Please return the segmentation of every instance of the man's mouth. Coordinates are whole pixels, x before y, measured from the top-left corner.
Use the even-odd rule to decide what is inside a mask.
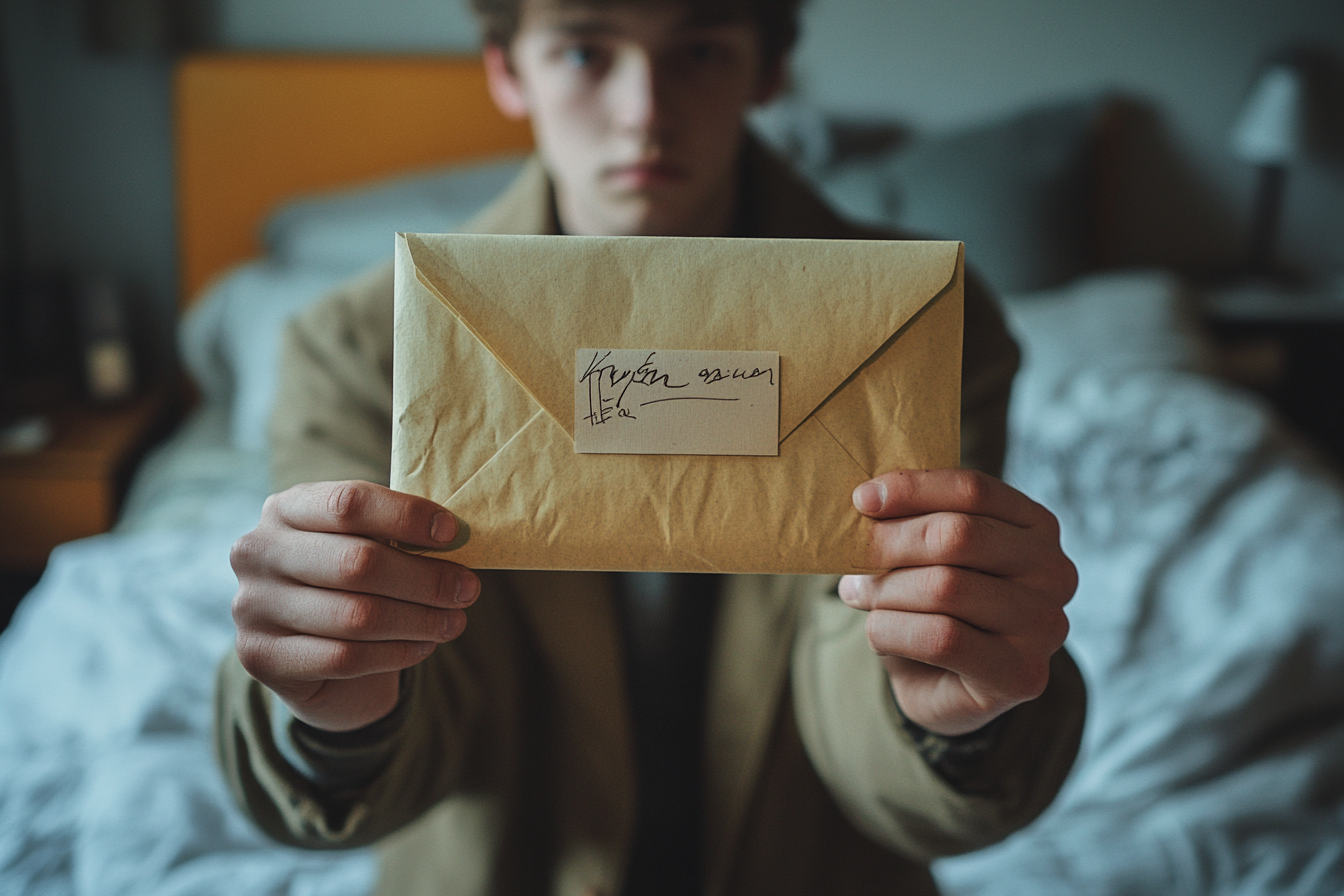
[[[631,190],[639,190],[681,183],[689,177],[690,173],[689,169],[674,162],[660,159],[606,167],[603,172],[603,178],[616,186]]]

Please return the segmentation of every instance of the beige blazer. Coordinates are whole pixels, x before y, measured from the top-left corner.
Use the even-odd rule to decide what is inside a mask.
[[[391,764],[371,782],[351,792],[324,793],[286,764],[271,738],[270,693],[249,678],[233,656],[225,658],[217,694],[217,739],[222,768],[237,799],[264,830],[284,842],[316,848],[379,844],[382,894],[619,894],[635,812],[634,770],[621,653],[609,577],[596,573],[487,572],[466,633],[410,672],[411,713]],[[929,768],[904,730],[883,669],[867,645],[863,615],[838,601],[833,577],[731,576],[727,580],[713,639],[704,760],[706,890],[713,894],[934,893],[926,863],[933,857],[985,846],[1027,823],[1049,803],[1071,766],[1081,734],[1085,694],[1075,666],[1061,650],[1045,695],[1010,712],[977,779],[958,792]],[[387,482],[390,450],[391,266],[370,274],[308,312],[288,333],[272,433],[277,485],[342,477]],[[994,472],[1001,463],[1008,389],[1018,356],[983,288],[968,278],[963,401],[964,461]],[[744,151],[740,229],[747,235],[822,238],[891,238],[842,222],[768,153],[750,142]],[[505,195],[466,229],[502,233],[557,233],[549,180],[534,160]]]

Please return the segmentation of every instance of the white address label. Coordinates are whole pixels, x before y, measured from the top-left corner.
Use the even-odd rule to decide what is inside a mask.
[[[575,450],[579,453],[613,454],[778,456],[780,362],[776,352],[602,349],[576,350],[575,399]]]

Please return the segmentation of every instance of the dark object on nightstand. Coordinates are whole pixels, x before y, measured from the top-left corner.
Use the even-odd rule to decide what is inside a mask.
[[[7,627],[20,601],[36,584],[40,577],[40,573],[21,572],[17,573],[0,571],[0,633]]]

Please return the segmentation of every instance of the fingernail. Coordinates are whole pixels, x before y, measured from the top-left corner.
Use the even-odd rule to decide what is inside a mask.
[[[871,480],[857,487],[853,494],[853,502],[857,509],[864,514],[875,514],[883,508],[887,495],[885,486],[881,481]]]
[[[456,601],[459,605],[468,604],[475,601],[479,594],[480,581],[477,576],[469,572],[463,572],[458,577]]]
[[[857,595],[849,576],[846,576],[841,579],[837,590],[838,594],[842,601],[848,605],[853,606],[857,604]]]
[[[450,513],[440,512],[433,517],[431,528],[431,537],[437,543],[448,543],[456,536],[456,522]]]

